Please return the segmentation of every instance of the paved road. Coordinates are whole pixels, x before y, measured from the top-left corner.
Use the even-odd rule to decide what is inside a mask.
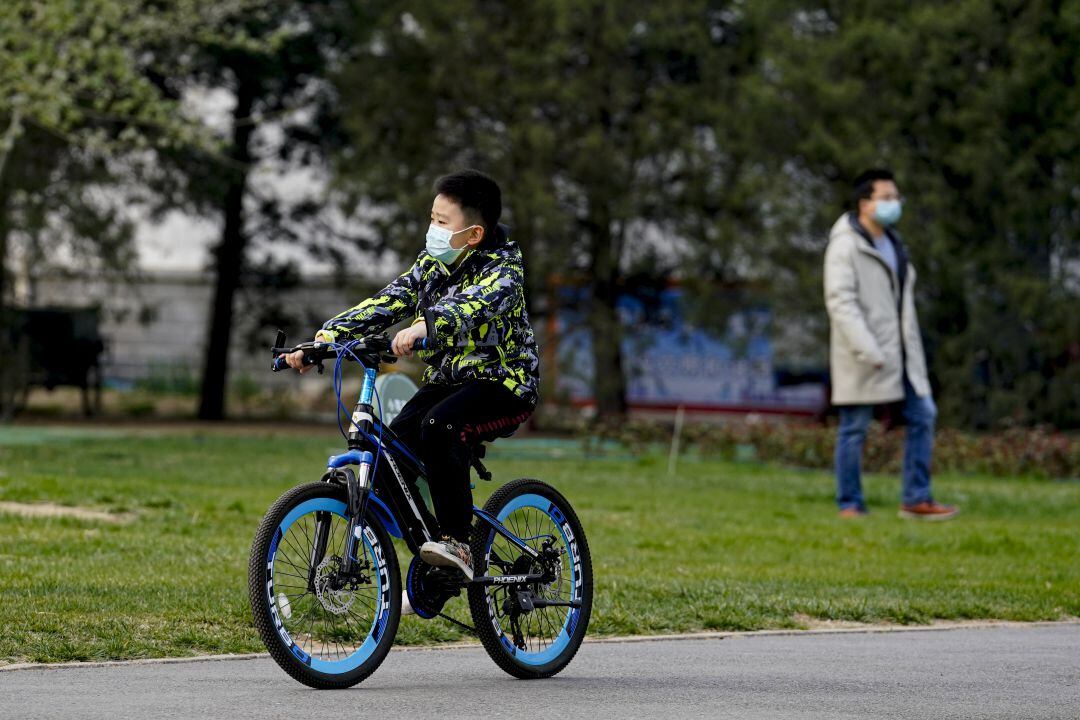
[[[624,719],[751,718],[1080,718],[1080,624],[892,633],[827,634],[586,644],[568,669],[550,681],[521,682],[503,675],[479,648],[394,652],[367,682],[347,691],[313,691],[292,681],[268,659],[0,672],[0,719],[119,718],[301,719],[492,718]]]

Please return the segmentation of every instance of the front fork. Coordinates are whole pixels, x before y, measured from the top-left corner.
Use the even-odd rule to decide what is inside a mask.
[[[316,512],[315,542],[312,547],[309,562],[309,573],[307,585],[309,592],[316,593],[315,583],[318,567],[322,562],[325,555],[331,521],[331,513],[323,511]]]
[[[345,553],[340,570],[345,577],[354,575],[364,568],[365,564],[358,555],[358,550],[362,547],[363,519],[371,486],[372,461],[368,460],[359,463],[355,471],[350,467],[339,468],[328,472],[322,479],[326,482],[343,482],[347,489],[347,515],[349,519],[346,540]],[[325,558],[329,536],[332,515],[328,512],[322,511],[316,513],[315,536],[309,564],[308,589],[315,593],[315,584],[318,568]]]

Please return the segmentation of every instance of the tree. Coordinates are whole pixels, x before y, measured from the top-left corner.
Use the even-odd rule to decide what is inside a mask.
[[[229,353],[237,292],[250,268],[249,255],[253,239],[311,243],[302,222],[318,216],[320,207],[308,201],[290,204],[268,191],[253,187],[252,171],[261,164],[279,176],[298,168],[317,168],[327,146],[335,146],[334,98],[324,78],[329,69],[341,60],[349,48],[341,42],[340,28],[353,24],[350,6],[345,2],[304,2],[281,0],[222,14],[218,22],[219,34],[177,51],[186,62],[164,79],[165,85],[176,82],[209,90],[225,90],[232,99],[228,127],[223,138],[225,161],[206,165],[198,155],[171,158],[187,179],[185,205],[196,212],[218,215],[223,223],[220,240],[213,251],[214,292],[198,415],[202,419],[214,420],[224,418]],[[252,41],[239,44],[228,40],[236,35]]]
[[[25,209],[36,201],[23,190],[43,191],[53,179],[48,172],[51,163],[61,163],[65,157],[84,166],[129,150],[199,142],[195,124],[185,121],[176,103],[165,96],[146,76],[153,57],[144,52],[164,40],[168,33],[206,30],[200,3],[190,0],[169,10],[149,12],[150,3],[109,0],[13,0],[0,6],[0,189],[0,308],[7,299],[7,250],[12,218],[21,214],[9,204],[16,198]],[[21,156],[16,151],[28,144]]]
[[[741,194],[726,195],[724,190],[742,183],[749,165],[726,142],[727,131],[736,132],[740,121],[724,107],[724,101],[738,102],[742,70],[753,67],[752,17],[737,11],[739,4],[684,0],[659,4],[552,0],[512,5],[481,0],[460,0],[414,7],[387,1],[372,10],[374,30],[339,80],[353,147],[340,163],[345,183],[373,206],[372,220],[391,248],[410,251],[421,244],[432,180],[456,166],[475,166],[502,180],[509,199],[509,217],[525,255],[533,288],[550,273],[584,273],[589,281],[596,398],[600,416],[620,415],[625,409],[625,385],[621,354],[621,330],[615,307],[630,245],[644,245],[648,234],[661,237],[669,256],[682,252],[670,241],[676,233],[704,259],[713,255],[699,248],[739,242],[735,232],[695,231],[732,211],[733,200],[748,223],[754,211]],[[710,202],[699,208],[692,202],[705,196]]]
[[[85,267],[107,272],[126,271],[132,262],[130,222],[125,207],[144,197],[133,176],[153,165],[147,160],[157,150],[181,146],[213,149],[198,132],[199,126],[183,117],[179,104],[152,81],[160,48],[178,33],[209,37],[214,34],[212,8],[241,1],[223,3],[193,0],[167,4],[113,0],[11,0],[0,5],[0,355],[8,358],[0,368],[0,391],[8,391],[9,347],[17,339],[12,316],[5,308],[11,297],[10,247],[19,242],[25,264],[36,272],[62,252]]]
[[[774,259],[813,283],[801,297],[816,313],[820,288],[820,256],[826,228],[841,211],[852,177],[867,165],[891,165],[908,200],[901,225],[919,273],[920,313],[944,419],[982,428],[1004,420],[1080,426],[1080,319],[1077,315],[1080,214],[1076,212],[1080,170],[1080,93],[1076,85],[1076,47],[1080,42],[1080,16],[1074,3],[867,3],[845,0],[789,5],[788,21],[774,24],[768,43],[767,103],[799,111],[777,114],[773,147],[787,158],[782,183],[821,199],[809,209],[795,192],[775,212],[784,218],[784,234],[774,234]]]

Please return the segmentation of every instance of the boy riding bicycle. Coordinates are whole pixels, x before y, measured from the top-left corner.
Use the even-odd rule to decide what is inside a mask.
[[[411,268],[369,299],[327,321],[314,339],[340,342],[376,333],[409,318],[413,324],[397,333],[391,345],[396,356],[412,356],[415,342],[426,339],[428,348],[414,352],[429,365],[423,378],[427,384],[407,403],[390,427],[406,445],[417,449],[429,473],[428,481],[442,540],[427,542],[421,548],[421,558],[429,564],[459,568],[470,580],[474,572],[469,544],[472,510],[469,468],[473,445],[511,434],[532,414],[538,399],[539,374],[537,349],[524,299],[524,271],[520,249],[509,237],[507,227],[498,223],[502,213],[501,190],[493,179],[478,171],[467,170],[444,176],[436,182],[426,245]],[[289,366],[306,373],[302,350],[285,357]]]

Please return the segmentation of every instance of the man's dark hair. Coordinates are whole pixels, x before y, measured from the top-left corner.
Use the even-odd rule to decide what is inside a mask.
[[[853,198],[856,211],[858,210],[860,199],[868,199],[872,196],[874,181],[895,181],[894,175],[890,170],[883,168],[873,168],[863,172],[853,181]]]
[[[501,190],[496,181],[489,176],[477,170],[467,169],[443,176],[436,181],[433,188],[435,193],[446,197],[460,205],[468,221],[482,225],[485,231],[483,245],[493,240],[502,210]]]

